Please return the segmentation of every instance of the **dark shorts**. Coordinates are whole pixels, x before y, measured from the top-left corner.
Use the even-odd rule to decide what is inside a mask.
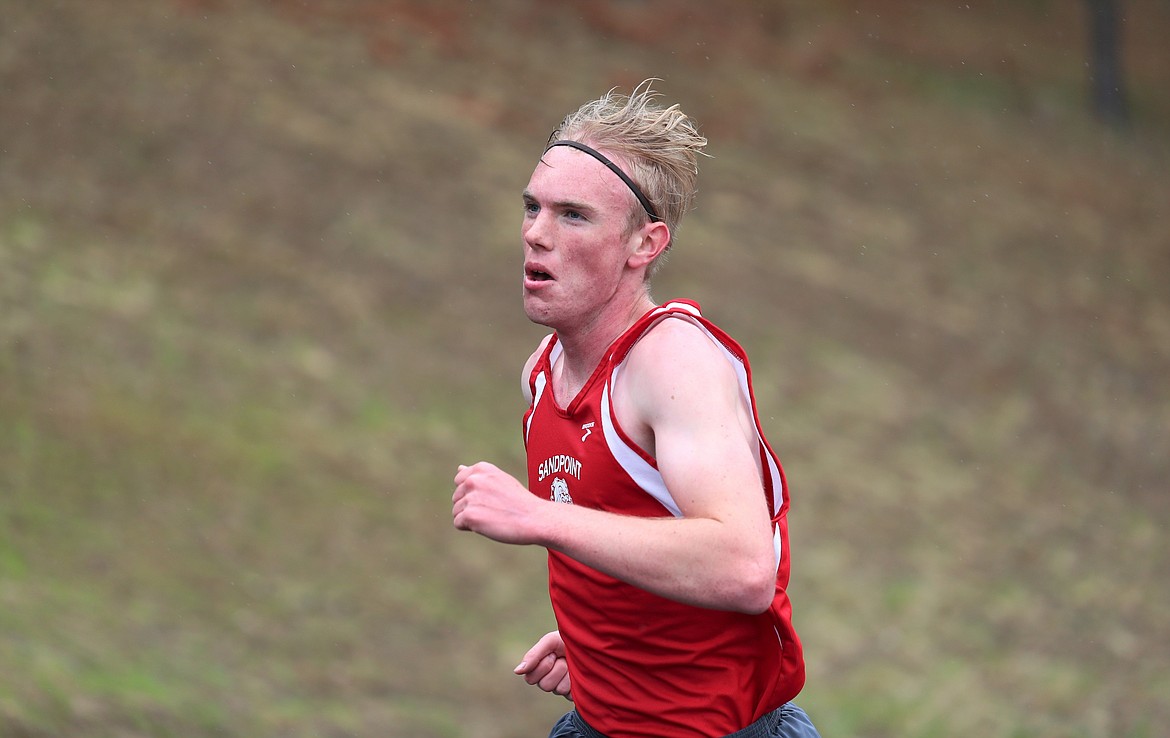
[[[765,715],[750,725],[725,737],[726,738],[820,738],[819,734],[804,711],[795,704],[790,702]],[[592,728],[573,710],[561,717],[550,731],[549,738],[605,738],[605,736]]]

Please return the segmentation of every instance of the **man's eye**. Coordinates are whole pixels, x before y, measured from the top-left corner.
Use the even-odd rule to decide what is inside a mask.
[[[534,215],[538,213],[540,208],[536,203],[528,202],[524,204],[524,210],[526,214],[532,214]]]
[[[584,216],[580,212],[573,210],[569,210],[565,212],[566,219],[575,220],[583,220]]]

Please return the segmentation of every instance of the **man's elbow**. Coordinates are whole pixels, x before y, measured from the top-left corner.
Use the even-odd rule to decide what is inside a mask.
[[[760,565],[753,563],[743,568],[733,600],[731,604],[734,611],[753,615],[762,613],[769,609],[774,599],[776,590],[776,574],[773,567]]]

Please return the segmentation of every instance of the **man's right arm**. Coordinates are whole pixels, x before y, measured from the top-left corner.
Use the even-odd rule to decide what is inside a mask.
[[[525,362],[522,372],[521,380],[522,392],[527,404],[531,404],[533,400],[532,392],[530,384],[530,377],[535,366],[544,352],[553,334],[548,334],[542,339],[537,348]]]
[[[523,676],[528,684],[538,686],[544,691],[561,695],[572,701],[571,688],[563,642],[558,631],[554,630],[541,637],[524,656],[520,664],[515,667],[514,673]]]

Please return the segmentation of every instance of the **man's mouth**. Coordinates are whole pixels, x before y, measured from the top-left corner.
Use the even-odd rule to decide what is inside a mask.
[[[529,280],[541,282],[542,281],[549,281],[553,279],[551,274],[538,268],[529,267],[525,269],[525,275]]]

